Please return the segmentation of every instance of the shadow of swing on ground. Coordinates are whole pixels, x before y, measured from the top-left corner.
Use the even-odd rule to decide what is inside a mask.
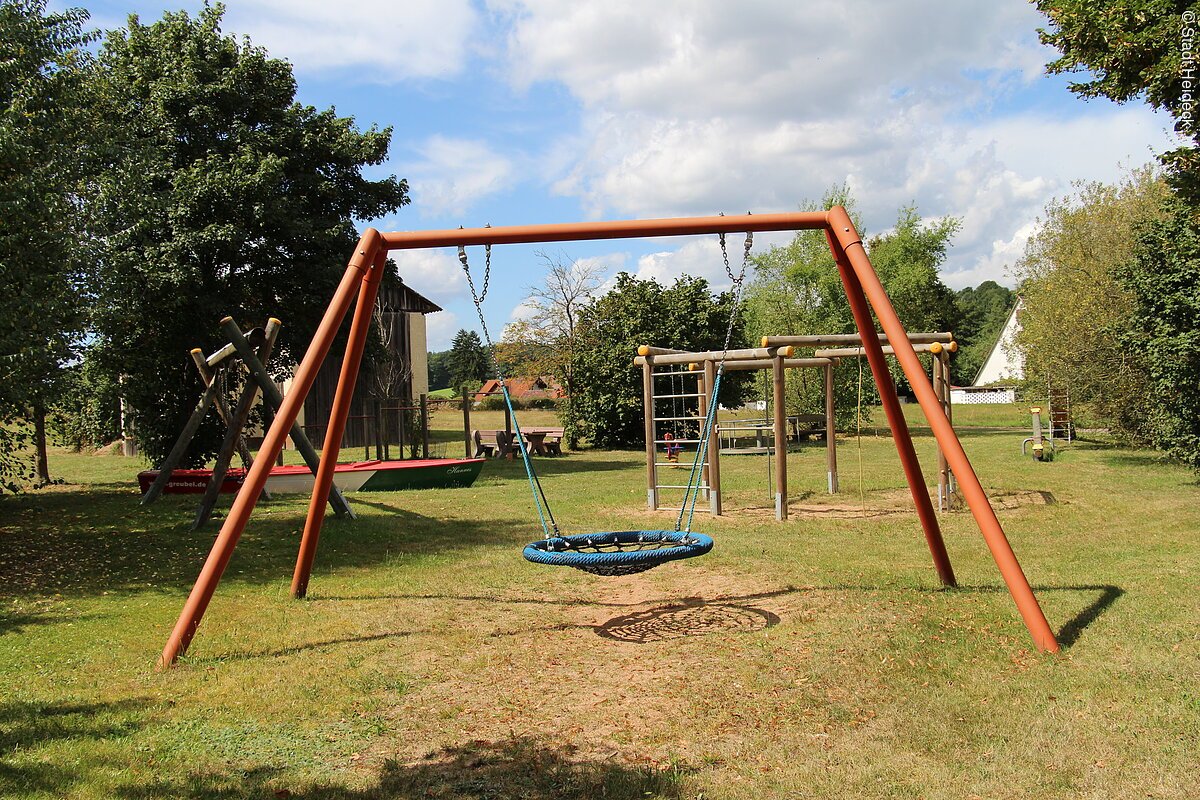
[[[749,603],[754,601],[812,592],[880,592],[885,587],[843,584],[824,586],[789,587],[738,596],[720,596],[710,599],[690,597],[665,602],[651,608],[620,614],[600,624],[566,623],[492,631],[489,636],[517,636],[537,631],[591,630],[601,638],[636,644],[644,644],[696,636],[757,632],[777,625],[783,620],[777,614]],[[1095,599],[1059,628],[1055,636],[1063,648],[1070,648],[1078,642],[1085,630],[1126,592],[1116,585],[1096,585],[1034,586],[1035,593],[1062,592],[1100,593]],[[349,636],[293,645],[267,651],[239,652],[185,659],[194,663],[215,663],[287,656],[306,651],[413,635],[421,631],[408,630]],[[411,595],[391,594],[313,598],[308,602],[362,602],[408,600],[452,601],[468,603],[525,604],[540,605],[550,601],[544,598],[499,598],[474,595],[433,594]],[[628,608],[642,606],[646,603],[617,603],[583,600],[555,600],[555,604],[589,607]],[[981,594],[1008,593],[1003,585],[983,585],[931,590]]]

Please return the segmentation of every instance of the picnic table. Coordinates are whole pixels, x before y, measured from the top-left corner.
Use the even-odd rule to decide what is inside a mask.
[[[515,439],[515,433],[504,430],[480,430],[473,433],[476,446],[476,457],[489,456],[513,458],[520,452]],[[532,455],[561,455],[561,441],[564,429],[549,427],[535,427],[521,430],[529,451]]]

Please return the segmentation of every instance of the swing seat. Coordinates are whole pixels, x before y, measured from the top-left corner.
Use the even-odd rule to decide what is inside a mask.
[[[713,539],[703,534],[666,530],[643,530],[578,534],[539,540],[526,546],[522,554],[530,562],[554,566],[569,566],[595,575],[612,576],[635,574],[670,561],[704,555],[712,549]]]

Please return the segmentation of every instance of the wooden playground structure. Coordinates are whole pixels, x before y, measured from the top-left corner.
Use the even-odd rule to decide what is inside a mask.
[[[723,216],[573,223],[385,233],[369,228],[364,232],[270,428],[161,653],[160,666],[171,667],[190,644],[249,519],[275,460],[351,305],[355,306],[323,452],[311,497],[292,583],[293,597],[305,597],[345,424],[366,343],[376,296],[390,251],[396,250],[770,231],[822,230],[832,252],[893,436],[939,580],[948,587],[957,583],[888,368],[872,310],[918,400],[1037,649],[1058,652],[1059,645],[944,409],[845,209],[837,205],[826,211],[796,212],[734,217]],[[747,357],[773,359],[772,369],[782,372],[790,346],[769,344]]]
[[[868,355],[861,334],[837,334],[833,335],[763,336],[761,348],[720,351],[693,352],[641,345],[633,363],[642,369],[645,418],[647,504],[648,510],[679,510],[662,504],[662,491],[687,488],[677,484],[660,482],[659,467],[677,467],[677,459],[670,457],[671,450],[685,445],[699,445],[699,439],[678,436],[679,425],[701,422],[707,414],[707,401],[721,360],[726,371],[770,370],[773,414],[771,427],[773,446],[756,448],[774,459],[774,499],[776,520],[788,520],[788,471],[787,464],[788,420],[784,400],[787,369],[813,368],[822,370],[825,402],[822,429],[826,448],[827,486],[830,495],[839,492],[834,396],[833,370],[841,360]],[[908,344],[915,353],[930,354],[932,365],[930,380],[936,398],[948,422],[952,420],[949,385],[949,355],[958,349],[950,332],[907,333]],[[701,464],[701,490],[708,499],[708,512],[717,517],[723,513],[720,464],[721,447],[706,450],[706,459]],[[951,509],[956,493],[956,482],[941,443],[938,439],[938,507],[943,511]],[[680,405],[696,399],[696,413],[681,414]],[[812,357],[794,357],[797,348],[814,348]],[[895,356],[897,350],[888,343],[881,347],[882,355]],[[682,391],[689,379],[694,381],[694,391]],[[666,462],[658,460],[663,447],[668,453]],[[880,343],[888,342],[887,334],[878,334]],[[664,401],[669,401],[670,410],[663,414]],[[663,433],[663,422],[674,429]],[[667,391],[658,390],[667,381]]]

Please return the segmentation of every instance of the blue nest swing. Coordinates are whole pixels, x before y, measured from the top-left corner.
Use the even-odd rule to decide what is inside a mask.
[[[569,566],[595,575],[612,576],[635,574],[667,562],[703,555],[713,549],[712,537],[693,532],[664,530],[641,530],[577,534],[551,537],[531,543],[524,548],[523,555],[529,562],[554,566]]]
[[[701,486],[701,469],[714,425],[719,389],[724,369],[724,353],[718,366],[698,449],[675,530],[638,530],[561,535],[538,477],[531,462],[499,363],[495,361],[494,350],[482,306],[488,291],[491,265],[491,244],[486,244],[482,291],[477,291],[464,246],[459,244],[458,255],[469,287],[485,341],[492,355],[494,369],[505,403],[514,425],[517,443],[546,538],[531,543],[524,548],[523,555],[530,562],[544,565],[572,567],[595,575],[612,576],[636,574],[668,562],[704,555],[712,549],[714,543],[712,537],[690,531],[691,518]],[[734,275],[729,266],[725,237],[722,232],[720,243],[725,268],[733,284],[733,309],[726,332],[724,347],[728,352],[753,238],[748,233],[740,274]],[[686,511],[688,528],[680,531]]]

